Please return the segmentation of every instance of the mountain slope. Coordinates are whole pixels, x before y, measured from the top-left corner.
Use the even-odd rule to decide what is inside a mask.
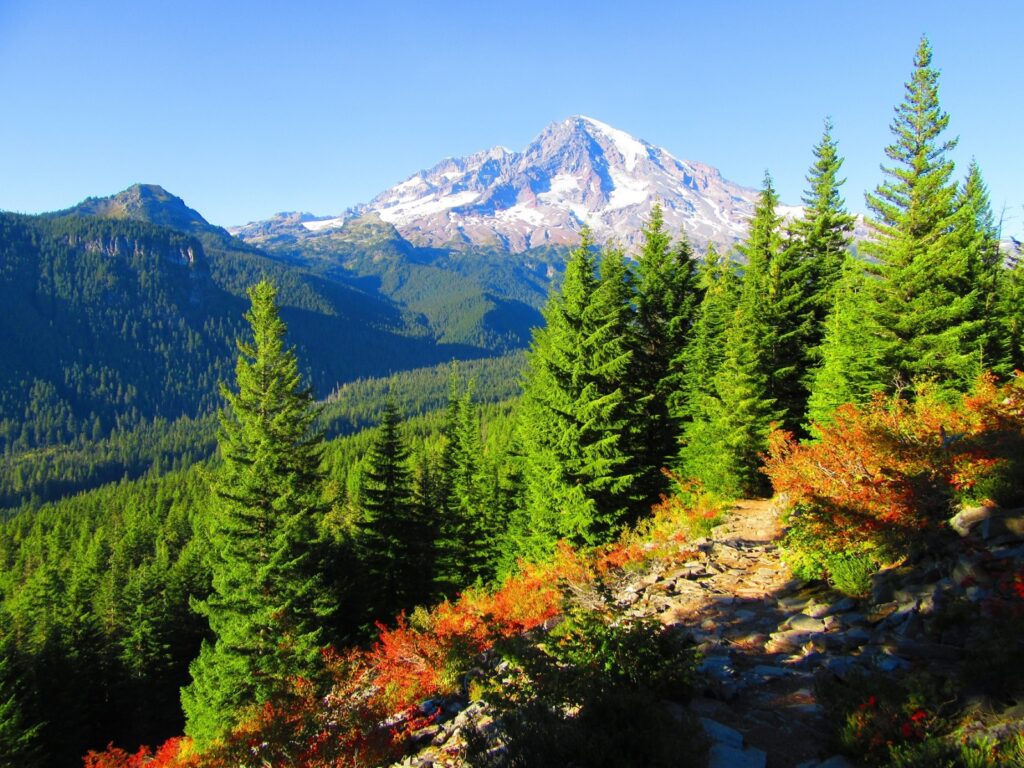
[[[590,226],[599,242],[613,240],[632,245],[655,200],[661,202],[669,229],[684,233],[701,249],[710,241],[726,248],[744,236],[758,192],[724,179],[716,169],[700,162],[679,160],[669,152],[592,118],[575,116],[548,126],[521,153],[498,147],[461,158],[449,158],[427,170],[415,174],[370,201],[335,218],[318,219],[307,214],[281,214],[269,221],[250,224],[235,231],[246,239],[287,238],[293,242],[312,239],[343,226],[356,217],[375,213],[414,245],[429,247],[494,247],[516,253],[543,246],[574,244],[583,225]],[[792,215],[800,209],[784,205],[782,213]]]
[[[322,397],[341,382],[425,365],[494,354],[495,344],[467,343],[435,330],[425,318],[383,295],[374,285],[358,285],[280,261],[230,236],[158,186],[136,186],[110,198],[92,199],[66,212],[41,216],[0,214],[0,305],[5,307],[4,331],[0,339],[0,449],[27,450],[88,437],[97,439],[159,416],[169,419],[206,412],[218,402],[217,382],[229,379],[236,352],[234,341],[244,332],[245,290],[265,276],[277,283],[283,316],[315,392]],[[449,325],[461,321],[456,303]]]

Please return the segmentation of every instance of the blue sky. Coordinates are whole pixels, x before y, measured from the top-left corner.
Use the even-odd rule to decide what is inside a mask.
[[[335,215],[443,158],[499,145],[520,150],[549,123],[577,113],[592,116],[665,148],[679,157],[712,163],[730,180],[757,187],[766,168],[771,171],[784,202],[798,202],[824,116],[831,113],[846,162],[846,196],[850,209],[863,210],[863,192],[878,185],[894,106],[900,102],[919,36],[929,34],[941,72],[940,95],[960,144],[955,154],[960,173],[974,155],[988,182],[996,215],[1004,211],[1006,234],[1024,235],[1024,45],[1024,2],[759,2],[739,0],[712,2],[552,2],[389,2],[381,4],[297,0],[287,3],[177,0],[173,2],[0,0],[0,209],[33,212],[65,208],[88,196],[109,195],[137,181],[161,184],[219,225],[241,224],[285,209]]]

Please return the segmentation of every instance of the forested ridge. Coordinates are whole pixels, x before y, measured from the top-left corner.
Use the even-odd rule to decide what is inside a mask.
[[[589,568],[622,568],[659,544],[699,532],[702,511],[725,499],[784,491],[792,498],[786,555],[794,571],[858,595],[873,572],[909,553],[960,504],[979,501],[1009,507],[1023,503],[1024,417],[1020,409],[1024,270],[1018,254],[1003,253],[980,169],[974,162],[957,177],[930,46],[923,38],[895,118],[882,181],[867,197],[873,236],[852,249],[853,221],[841,192],[840,128],[827,121],[812,154],[802,219],[782,221],[771,176],[766,173],[748,237],[735,254],[711,251],[700,261],[685,236],[668,233],[657,205],[644,226],[636,253],[594,244],[586,231],[546,303],[526,355],[344,385],[318,406],[319,383],[343,380],[344,361],[325,332],[333,288],[307,294],[324,312],[287,311],[288,286],[274,270],[257,283],[242,258],[206,266],[203,241],[151,225],[76,218],[36,219],[4,214],[2,245],[21,324],[4,335],[9,360],[22,361],[28,350],[69,349],[62,368],[30,382],[12,371],[41,369],[42,362],[11,366],[4,385],[5,429],[4,495],[14,501],[37,497],[0,525],[0,759],[16,765],[75,765],[87,751],[122,746],[89,756],[89,766],[285,764],[318,766],[382,764],[402,749],[404,730],[382,731],[380,722],[441,689],[454,690],[480,652],[497,648],[520,673],[514,695],[542,697],[521,723],[553,728],[521,738],[569,738],[551,712],[574,707],[594,734],[686,687],[691,652],[655,627],[616,625],[604,609],[565,608],[557,584],[584,580]],[[91,340],[121,321],[127,350],[68,345],[40,318],[64,318]],[[515,643],[562,612],[565,620],[541,654]],[[564,679],[590,663],[621,671],[619,702],[600,678]],[[71,447],[39,474],[32,452],[61,440]],[[40,504],[49,495],[144,471],[148,475]],[[105,353],[131,356],[140,348],[138,378],[103,362]],[[660,742],[641,738],[649,752],[635,764],[664,765]],[[169,416],[217,405],[217,418],[170,421]],[[31,251],[51,258],[47,269],[25,257]],[[138,745],[164,743],[156,757]]]

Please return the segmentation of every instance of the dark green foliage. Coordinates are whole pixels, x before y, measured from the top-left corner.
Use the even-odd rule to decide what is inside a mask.
[[[979,166],[972,160],[955,202],[956,212],[955,236],[951,247],[960,250],[966,257],[967,276],[978,293],[972,320],[977,322],[976,349],[982,370],[992,370],[1002,373],[1008,373],[1008,351],[1001,332],[999,298],[1006,275],[999,240],[999,231],[992,212],[987,190]]]
[[[642,504],[640,513],[669,488],[663,470],[674,463],[681,437],[682,421],[673,406],[673,400],[684,385],[685,352],[690,341],[698,301],[696,267],[691,248],[685,237],[673,246],[671,237],[665,228],[660,205],[656,203],[642,232],[643,242],[637,265],[635,290],[636,320],[635,359],[631,369],[631,378],[636,388],[640,414],[637,425],[640,438],[638,476],[634,486]]]
[[[0,507],[14,507],[23,501],[49,501],[113,481],[184,468],[209,457],[215,449],[217,420],[213,414],[198,418],[182,417],[172,422],[159,418],[95,441],[86,434],[65,445],[11,452],[0,464]],[[332,392],[319,410],[317,426],[328,437],[352,434],[379,422],[383,401],[392,396],[406,417],[439,408],[446,402],[449,365],[445,364],[395,374],[381,379],[359,379],[342,385]],[[518,378],[525,362],[521,352],[500,357],[461,362],[461,370],[475,382],[474,396],[485,403],[508,399],[519,392]]]
[[[847,213],[839,188],[845,182],[838,177],[843,161],[832,133],[833,127],[831,119],[826,119],[822,139],[813,149],[815,161],[808,173],[807,180],[809,187],[803,198],[805,209],[803,217],[793,224],[797,240],[795,246],[800,252],[801,260],[806,263],[806,278],[809,284],[808,301],[813,311],[813,322],[804,341],[809,351],[820,344],[823,333],[822,326],[835,301],[835,287],[840,279],[852,236],[854,217]]]
[[[496,555],[494,544],[500,531],[500,515],[488,484],[478,411],[473,402],[473,386],[472,381],[461,393],[454,369],[443,435],[443,444],[439,472],[439,497],[437,507],[424,510],[425,517],[439,516],[439,534],[436,544],[436,569],[434,575],[439,594],[452,598],[458,589],[478,581],[488,581],[494,574]]]
[[[1001,323],[1001,335],[1004,345],[1004,355],[1011,370],[1024,371],[1024,259],[1021,252],[1021,247],[1018,243],[1017,249],[1010,262],[1010,266],[1000,282],[998,315]]]
[[[27,723],[43,723],[38,739],[44,765],[77,766],[86,749],[100,749],[112,740],[122,744],[156,743],[182,731],[179,689],[188,681],[188,665],[198,651],[206,624],[189,610],[189,596],[204,597],[210,585],[202,544],[194,538],[195,515],[207,488],[197,472],[176,472],[131,484],[113,485],[25,513],[0,526],[0,595],[11,618],[10,634],[23,675],[21,707]]]
[[[524,457],[524,508],[512,521],[511,540],[514,551],[530,558],[546,557],[557,539],[564,537],[579,543],[602,541],[624,520],[633,504],[631,482],[636,460],[628,453],[631,443],[626,433],[632,413],[627,381],[632,357],[628,275],[621,253],[610,249],[602,258],[600,281],[595,274],[595,261],[588,234],[570,258],[561,292],[552,295],[544,311],[546,326],[536,332],[530,354],[519,421],[519,439]]]
[[[775,211],[778,199],[767,175],[747,241],[742,250],[748,261],[740,293],[725,336],[725,351],[714,378],[714,393],[702,397],[694,406],[700,409],[686,436],[688,441],[683,453],[685,471],[703,482],[713,492],[729,496],[763,492],[766,482],[757,471],[771,423],[787,413],[776,405],[776,395],[794,395],[788,386],[798,381],[796,362],[785,356],[787,327],[782,321],[785,293],[782,282],[786,274],[779,262],[784,259],[778,217]],[[709,367],[717,361],[703,352],[701,365]],[[722,304],[715,305],[710,298],[704,305],[720,312]],[[697,392],[705,385],[695,380],[692,385]],[[720,302],[726,297],[724,292],[714,300]]]
[[[24,683],[19,673],[14,641],[9,631],[9,619],[0,611],[0,768],[31,768],[40,765],[40,747],[38,740],[40,725],[29,722],[22,702],[25,696]]]
[[[188,734],[205,744],[235,724],[241,708],[263,702],[286,690],[289,677],[312,677],[323,640],[319,626],[335,607],[323,586],[317,543],[319,521],[322,515],[321,435],[312,431],[315,414],[309,389],[303,389],[296,355],[284,346],[285,327],[279,315],[274,287],[264,281],[249,291],[253,307],[246,316],[252,328],[254,342],[240,343],[236,374],[238,392],[222,387],[229,408],[222,412],[218,440],[221,463],[212,477],[206,536],[209,542],[213,592],[195,608],[208,618],[215,641],[205,644],[191,668],[193,683],[181,693]]]
[[[883,377],[883,351],[880,329],[874,324],[869,305],[870,289],[864,263],[852,256],[848,256],[835,292],[833,307],[824,324],[824,336],[818,352],[820,363],[811,376],[807,415],[809,432],[814,432],[814,424],[828,423],[837,407],[845,403],[865,403],[879,387],[879,382]]]
[[[382,621],[425,601],[431,594],[431,566],[433,552],[434,522],[414,500],[412,478],[408,464],[409,450],[400,431],[401,419],[396,407],[390,401],[386,404],[379,429],[365,461],[361,476],[360,499],[363,517],[359,523],[362,533],[360,544],[365,571],[363,590],[369,615]]]
[[[963,228],[958,226],[958,192],[951,178],[954,166],[948,155],[957,142],[941,138],[950,121],[938,102],[938,71],[931,67],[932,53],[928,40],[923,38],[915,56],[913,73],[891,127],[895,142],[885,150],[893,165],[883,168],[888,178],[866,200],[874,216],[875,241],[865,245],[878,262],[873,268],[879,278],[874,283],[872,313],[886,344],[887,379],[877,383],[883,386],[925,378],[938,378],[946,388],[965,391],[981,371],[983,343],[976,253],[961,247],[965,240]],[[977,212],[969,226],[977,227]]]

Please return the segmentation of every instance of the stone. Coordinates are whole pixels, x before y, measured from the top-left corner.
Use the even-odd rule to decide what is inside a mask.
[[[701,717],[699,720],[705,732],[711,741],[715,743],[728,745],[742,750],[744,746],[744,738],[740,732],[732,728],[707,717]]]
[[[829,616],[842,613],[846,613],[853,610],[857,605],[857,601],[850,597],[845,597],[830,605],[827,610],[825,615]]]
[[[886,619],[900,609],[896,602],[885,602],[874,606],[872,610],[865,619],[871,625],[877,624]]]
[[[819,603],[813,600],[812,600],[803,608],[803,613],[815,619],[822,619],[830,613],[831,606],[825,603]]]
[[[811,637],[808,633],[797,630],[773,632],[765,644],[766,653],[792,653],[798,650]]]
[[[861,669],[855,658],[847,656],[836,656],[826,660],[824,667],[835,676],[841,680],[845,680],[856,670]]]
[[[752,674],[768,679],[777,679],[791,675],[793,671],[783,667],[771,665],[757,665],[752,670]]]
[[[736,671],[731,662],[728,656],[717,655],[708,656],[697,666],[696,671],[721,681],[728,681],[735,677]]]
[[[821,619],[815,618],[805,614],[797,614],[786,621],[788,625],[791,629],[805,632],[823,632],[825,629],[825,623]]]
[[[900,657],[883,653],[878,656],[874,664],[880,672],[890,673],[907,670],[910,666],[906,660]]]
[[[752,748],[742,749],[716,743],[709,750],[707,768],[765,768],[767,761],[767,756],[764,751]]]

